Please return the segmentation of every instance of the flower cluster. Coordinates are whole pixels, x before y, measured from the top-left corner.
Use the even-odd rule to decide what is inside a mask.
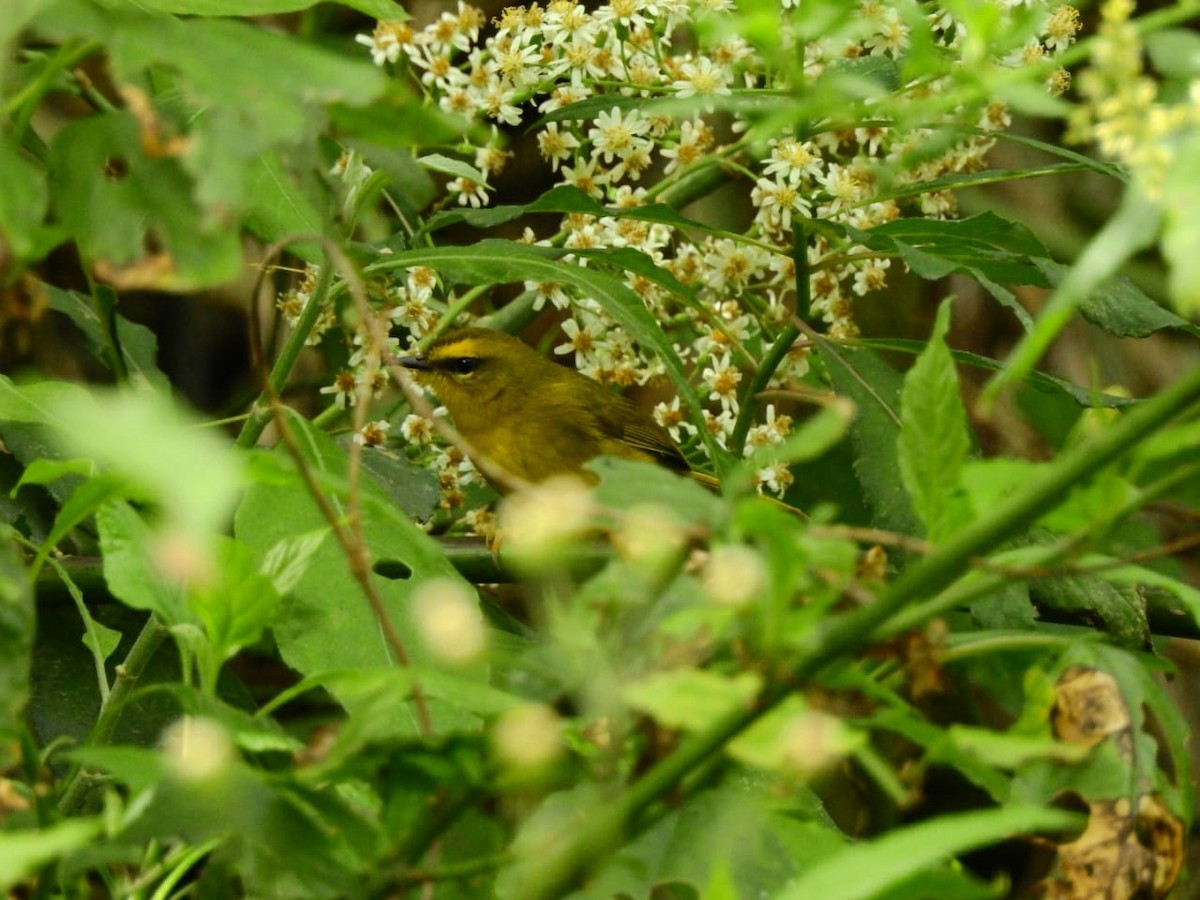
[[[1102,155],[1128,166],[1144,194],[1154,200],[1161,198],[1167,173],[1178,157],[1180,147],[1186,146],[1186,136],[1200,127],[1200,82],[1193,80],[1188,95],[1173,102],[1161,97],[1158,83],[1144,71],[1142,43],[1131,17],[1135,6],[1132,0],[1108,0],[1101,6],[1101,21],[1093,66],[1083,71],[1078,80],[1078,89],[1085,102],[1074,109],[1069,136],[1078,141],[1094,141]]]
[[[731,0],[616,0],[590,8],[577,0],[505,8],[492,24],[465,2],[419,29],[407,22],[381,22],[372,34],[359,36],[376,63],[410,79],[442,110],[491,125],[492,141],[474,152],[475,178],[456,176],[446,188],[458,204],[479,206],[491,200],[489,180],[504,164],[503,129],[534,123],[537,145],[551,184],[572,186],[605,205],[610,215],[567,214],[553,235],[525,239],[574,251],[614,248],[632,250],[671,275],[681,290],[627,269],[622,274],[667,330],[711,405],[705,423],[719,445],[728,442],[741,409],[742,371],[756,363],[794,313],[820,317],[834,340],[857,335],[854,302],[884,289],[893,260],[853,241],[852,235],[906,215],[942,218],[955,215],[955,199],[940,179],[981,169],[994,132],[1009,124],[1004,104],[956,102],[954,72],[967,56],[981,54],[975,23],[937,4],[860,0],[853,17],[834,16],[828,34],[802,36],[797,3],[782,3],[775,49],[753,44],[740,31]],[[580,371],[614,386],[642,385],[662,373],[659,362],[644,357],[598,302],[560,283],[526,283],[534,309],[548,304],[569,314],[558,353],[572,356]],[[1049,56],[1071,43],[1079,21],[1069,6],[1052,9],[1042,0],[986,0],[1008,43],[990,49],[996,63],[1017,66]],[[669,197],[675,205],[704,199],[692,187],[714,179],[743,189],[731,215],[694,230],[623,213]],[[415,336],[429,331],[437,314],[407,286],[392,319]],[[806,376],[808,357],[802,348],[784,356],[768,387],[785,388]],[[685,422],[677,400],[661,403],[655,413],[676,439],[692,440],[700,423]],[[744,449],[783,439],[787,420],[771,411]],[[916,44],[941,62],[904,83],[906,56]],[[796,243],[803,249],[808,285],[797,297]],[[776,491],[786,488],[784,472],[760,473],[763,484]],[[596,266],[595,257],[577,254],[575,263]]]

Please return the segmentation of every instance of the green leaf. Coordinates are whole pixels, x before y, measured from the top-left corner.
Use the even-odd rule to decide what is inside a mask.
[[[367,670],[397,666],[380,634],[380,626],[358,584],[351,576],[345,554],[332,535],[317,542],[327,525],[298,474],[287,479],[255,484],[246,492],[234,518],[234,535],[251,550],[260,564],[293,585],[272,630],[284,662],[306,677],[337,670]],[[414,619],[413,591],[436,577],[463,582],[436,543],[395,506],[369,476],[363,476],[363,523],[369,555],[374,562],[388,561],[412,574],[405,578],[371,577],[410,657],[417,664],[430,658]],[[301,418],[290,419],[306,461],[339,514],[345,514],[344,494],[340,486],[349,461],[333,441]],[[449,704],[432,700],[430,705],[437,728],[474,727],[475,717]],[[411,735],[416,726],[405,696],[392,692],[391,726]],[[350,683],[344,687],[334,682],[330,691],[353,715],[365,701]],[[477,666],[458,671],[461,676],[484,680],[485,668]],[[299,539],[300,543],[281,551],[281,543]],[[271,455],[284,456],[282,448]]]
[[[106,278],[115,284],[183,290],[222,283],[235,277],[242,268],[242,250],[236,231],[228,221],[204,220],[194,212],[190,201],[196,186],[174,158],[148,156],[143,147],[136,118],[126,112],[111,112],[74,121],[58,132],[51,146],[51,179],[57,215],[74,236],[88,263],[104,265]],[[162,247],[166,256],[158,259],[146,254],[147,243]]]
[[[595,490],[595,498],[597,502],[612,509],[627,509],[640,503],[658,504],[675,512],[683,523],[717,525],[728,513],[720,498],[694,480],[659,466],[611,457],[600,457],[588,462],[587,467],[598,474],[602,480]]]
[[[1080,406],[1088,408],[1119,408],[1133,405],[1139,402],[1131,398],[1084,388],[1065,379],[1035,370],[1027,375],[1029,385],[1041,392],[1064,395]],[[866,338],[857,342],[863,346],[881,350],[892,350],[918,356],[925,346],[924,342],[895,338]],[[968,351],[951,350],[954,362],[992,371],[998,371],[1004,367],[1002,362]]]
[[[1100,285],[1116,273],[1132,255],[1153,241],[1158,232],[1161,217],[1158,208],[1132,187],[1126,194],[1120,207],[1087,246],[1075,264],[1062,280],[1040,314],[1033,330],[1022,339],[1011,355],[1007,368],[987,384],[981,399],[986,403],[993,402],[997,394],[1007,385],[1025,378],[1070,320],[1081,303]]]
[[[1161,246],[1163,254],[1169,265],[1169,283],[1171,300],[1182,315],[1194,318],[1200,315],[1200,227],[1195,212],[1200,204],[1200,136],[1193,130],[1190,137],[1172,151],[1172,158],[1162,195],[1164,213]]]
[[[62,416],[63,405],[88,402],[89,394],[85,388],[77,384],[62,382],[41,382],[18,386],[4,375],[0,375],[0,421],[33,423],[68,428],[71,423]]]
[[[836,897],[840,900],[866,900],[922,871],[949,862],[955,855],[1009,839],[1017,835],[1070,829],[1081,824],[1079,815],[1045,807],[1015,805],[1006,807],[945,816],[894,830],[882,837],[847,847],[834,853],[803,874],[777,895],[780,900],[807,900],[819,897]]]
[[[96,390],[92,395],[75,391],[50,391],[46,407],[53,417],[60,443],[70,452],[95,460],[102,470],[123,476],[138,497],[151,497],[163,505],[168,517],[168,524],[203,542],[222,529],[243,482],[242,460],[235,453],[229,441],[214,430],[205,427],[174,405],[167,396],[149,392]]]
[[[463,161],[440,154],[429,154],[417,158],[416,162],[426,169],[455,177],[459,177],[482,184],[487,184],[487,179],[479,169]]]
[[[854,453],[854,471],[863,491],[864,498],[871,509],[873,522],[880,527],[910,535],[920,534],[921,525],[899,474],[898,450],[901,418],[899,410],[900,376],[871,350],[832,346],[821,344],[821,356],[837,394],[850,398],[856,406],[856,415],[849,430]]]
[[[245,219],[247,227],[265,241],[270,242],[301,235],[320,235],[326,231],[326,218],[315,199],[317,187],[300,173],[288,170],[276,152],[263,153],[250,166]],[[321,258],[320,246],[315,243],[299,241],[288,243],[287,251],[308,262],[317,263]]]
[[[160,390],[169,389],[169,382],[157,365],[158,345],[156,334],[148,328],[114,313],[112,323],[126,371],[132,376],[139,377],[146,383]],[[51,285],[45,285],[51,308],[64,314],[82,331],[90,351],[98,359],[109,365],[107,354],[111,347],[107,324],[103,322],[92,299],[78,292],[59,289]]]
[[[104,830],[101,818],[69,820],[35,830],[11,830],[0,833],[0,890],[8,891],[14,888],[47,864],[91,845]]]
[[[999,283],[1045,285],[1045,278],[1032,261],[1050,256],[1045,247],[1029,229],[1018,223],[1007,220],[990,211],[966,219],[942,220],[919,218],[903,218],[884,223],[866,231],[849,227],[848,232],[854,240],[876,250],[899,253],[912,265],[916,273],[927,278],[940,278],[952,272],[960,272]]]
[[[10,526],[0,524],[0,769],[7,770],[18,762],[18,737],[25,729],[24,714],[30,691],[31,657],[34,638],[35,616],[33,583],[23,565],[12,538]],[[0,888],[4,880],[0,876]]]
[[[140,6],[145,9],[180,15],[213,16],[266,16],[305,10],[317,5],[321,0],[141,0]],[[410,18],[406,10],[393,0],[338,0],[339,5],[349,7],[377,19],[391,21],[401,21]]]
[[[792,696],[780,703],[729,743],[728,752],[732,758],[759,769],[794,775],[805,766],[811,764],[813,769],[822,769],[839,759],[850,755],[868,741],[866,735],[852,729],[833,715],[812,710],[802,697]],[[807,740],[818,735],[822,744],[819,748],[811,746]],[[819,752],[820,760],[814,757]]]
[[[50,40],[77,37],[104,43],[115,82],[140,86],[153,71],[152,83],[171,85],[164,93],[150,98],[167,142],[176,135],[181,139],[161,154],[150,158],[142,152],[141,129],[128,113],[105,113],[69,125],[55,141],[56,200],[90,256],[119,265],[131,262],[141,242],[146,223],[170,255],[174,268],[163,280],[169,286],[217,283],[240,274],[241,258],[237,226],[259,172],[258,158],[264,154],[309,148],[326,124],[326,105],[337,103],[363,107],[383,94],[387,82],[382,72],[364,59],[350,58],[277,31],[226,18],[176,18],[158,13],[148,14],[130,3],[103,9],[91,0],[62,0],[39,18],[39,32]]]
[[[1074,575],[1034,580],[1030,585],[1030,595],[1043,620],[1075,623],[1086,622],[1104,631],[1112,641],[1120,646],[1136,650],[1147,649],[1150,644],[1150,631],[1146,616],[1145,605],[1135,586],[1113,584],[1095,576]]]
[[[749,672],[726,676],[709,669],[681,668],[652,674],[625,687],[624,696],[627,703],[635,709],[650,715],[662,726],[671,729],[702,730],[719,720],[733,709],[754,701],[762,687],[762,680],[757,674]]]
[[[193,622],[185,591],[180,584],[171,582],[164,577],[154,557],[155,539],[150,528],[126,502],[111,501],[100,508],[96,516],[104,562],[104,575],[106,583],[112,595],[133,608],[155,611],[168,626]]]
[[[902,480],[912,499],[913,506],[923,521],[928,539],[935,543],[943,541],[963,523],[965,516],[960,500],[961,473],[971,445],[957,374],[945,337],[949,327],[953,300],[942,302],[928,345],[904,378],[901,400],[902,425],[899,437],[898,458]]]
[[[4,172],[4,189],[0,191],[0,240],[17,260],[29,264],[38,261],[50,248],[51,239],[49,231],[43,225],[49,200],[45,173],[23,155],[9,134],[0,134],[0,172]],[[4,48],[6,43],[0,33],[0,58],[7,58]],[[5,11],[5,20],[11,16],[11,11]]]
[[[785,802],[771,790],[772,782],[739,769],[718,786],[687,796],[648,830],[628,844],[586,882],[577,895],[583,900],[610,900],[615,897],[658,897],[667,885],[677,885],[685,891],[694,886],[694,896],[720,872],[736,886],[735,897],[776,897],[798,873],[841,847],[846,841],[812,792],[802,787],[790,791]],[[605,799],[590,783],[552,795],[524,822],[514,844],[515,862],[501,872],[494,892],[499,898],[527,898],[524,866],[545,858],[546,850]]]
[[[1079,311],[1087,321],[1118,337],[1142,338],[1165,328],[1181,329],[1200,336],[1199,328],[1152,300],[1126,276],[1117,274],[1099,284],[1080,302]],[[1036,262],[1052,285],[1058,286],[1070,270],[1067,266],[1045,259]]]
[[[88,459],[75,459],[55,460],[40,458],[34,460],[26,467],[17,483],[11,490],[11,495],[16,495],[20,488],[26,485],[47,485],[71,475],[78,475],[86,478],[97,474],[95,461]]]
[[[1185,81],[1190,81],[1200,76],[1200,36],[1193,31],[1177,28],[1170,28],[1151,32],[1145,35],[1144,40],[1147,52],[1154,67],[1165,76]]]
[[[440,211],[429,219],[422,228],[421,235],[428,234],[453,224],[464,223],[480,229],[493,228],[528,215],[541,213],[582,214],[599,217],[625,218],[664,224],[674,228],[717,233],[725,233],[723,229],[685,217],[667,204],[657,203],[626,208],[607,207],[579,188],[569,185],[556,185],[528,204],[500,205],[477,209],[465,208]],[[610,253],[611,248],[586,254],[601,259]]]
[[[220,580],[212,586],[202,586],[192,593],[191,608],[204,627],[218,660],[227,660],[240,649],[256,642],[276,615],[281,601],[270,578],[258,571],[251,551],[241,542],[225,539],[219,545]]]

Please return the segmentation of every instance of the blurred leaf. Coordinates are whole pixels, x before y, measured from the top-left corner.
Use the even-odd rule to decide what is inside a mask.
[[[1070,763],[1082,760],[1088,754],[1088,748],[1077,744],[1072,744],[1046,736],[1036,736],[1010,733],[966,725],[952,725],[947,730],[947,735],[959,750],[976,758],[985,764],[1006,770],[1015,770],[1034,759],[1052,759]]]
[[[113,323],[126,369],[131,376],[139,376],[147,383],[161,390],[169,388],[168,380],[157,365],[158,345],[156,334],[148,328],[114,313]],[[106,354],[110,346],[106,323],[102,321],[92,300],[79,292],[63,290],[48,284],[44,286],[49,297],[51,308],[66,315],[82,332],[94,357],[108,365]]]
[[[329,107],[329,116],[336,136],[353,147],[358,140],[386,150],[453,144],[472,129],[471,123],[464,119],[445,113],[436,106],[425,103],[401,81],[389,79],[380,95],[369,103],[335,103]],[[418,207],[424,207],[425,203],[418,196],[414,200]],[[426,179],[430,177],[427,170],[421,169]],[[402,189],[404,181],[396,185]]]
[[[101,264],[105,280],[121,286],[183,290],[223,283],[239,275],[242,264],[242,249],[237,232],[228,221],[197,216],[191,202],[196,186],[174,158],[148,156],[143,147],[136,118],[126,112],[111,112],[73,121],[58,132],[51,147],[51,178],[57,214],[73,235],[89,265]],[[146,254],[146,245],[161,247],[163,255]]]
[[[142,8],[182,15],[213,16],[265,16],[305,10],[316,5],[323,0],[142,0]],[[395,21],[407,20],[410,14],[394,0],[338,0],[338,4],[351,8],[380,20]]]
[[[624,697],[630,706],[653,717],[661,726],[672,729],[703,730],[736,708],[754,701],[762,687],[761,677],[753,673],[743,672],[729,677],[711,670],[690,668],[682,668],[653,674],[625,686]]]
[[[224,538],[219,545],[219,580],[214,584],[197,588],[191,595],[191,608],[204,627],[218,660],[227,660],[240,649],[256,642],[278,612],[281,600],[269,577],[259,572],[249,549],[242,543]]]
[[[25,157],[16,145],[10,134],[0,134],[0,171],[3,175],[3,188],[0,192],[0,244],[19,261],[27,265],[35,262],[48,252],[54,241],[53,233],[43,225],[48,204],[48,194],[45,173]],[[8,58],[5,50],[4,25],[0,25],[0,59]],[[4,19],[11,18],[11,11],[6,11]]]
[[[1189,137],[1171,150],[1172,156],[1161,198],[1164,211],[1161,250],[1169,265],[1169,284],[1171,301],[1182,315],[1193,318],[1200,316],[1200,226],[1194,213],[1200,204],[1200,135],[1193,128]]]
[[[1155,69],[1167,77],[1190,81],[1200,76],[1200,36],[1193,31],[1177,28],[1169,28],[1158,30],[1152,30],[1143,37],[1149,58]]]
[[[387,79],[369,60],[349,58],[276,31],[225,18],[181,18],[147,13],[131,5],[102,9],[90,0],[60,0],[37,20],[39,33],[51,38],[81,37],[106,44],[115,81],[135,88],[146,83],[145,74],[154,69],[156,82],[171,81],[173,92],[146,98],[154,118],[146,127],[162,132],[153,138],[166,146],[157,157],[143,153],[142,128],[128,113],[103,114],[73,123],[55,140],[56,201],[90,256],[119,266],[138,260],[145,221],[169,254],[173,269],[163,282],[171,286],[207,285],[230,279],[240,273],[241,255],[236,224],[261,176],[260,156],[310,144],[326,125],[326,104],[367,105],[384,92]]]
[[[85,847],[97,839],[103,832],[103,821],[99,818],[69,820],[35,830],[13,830],[0,832],[0,890],[8,892],[43,867],[55,860]]]
[[[116,499],[103,505],[96,514],[103,556],[105,581],[114,597],[134,608],[156,612],[168,626],[194,622],[184,588],[177,582],[170,582],[162,573],[154,557],[155,540],[151,529],[127,503]]]
[[[966,512],[961,501],[961,474],[971,443],[956,370],[944,337],[949,328],[952,300],[945,300],[940,306],[934,328],[925,349],[905,376],[901,396],[901,427],[898,452],[901,478],[925,527],[926,535],[931,542],[940,543],[964,524]]]
[[[660,466],[611,457],[598,457],[587,463],[586,467],[597,473],[601,480],[595,491],[596,502],[613,509],[628,509],[639,504],[655,503],[673,511],[683,523],[716,525],[727,515],[726,507],[719,497],[694,480]]]
[[[242,461],[228,441],[213,429],[204,428],[166,396],[150,392],[96,390],[92,395],[75,391],[51,392],[47,405],[57,426],[59,442],[70,451],[95,460],[103,470],[122,475],[139,497],[150,497],[162,504],[168,515],[169,525],[181,528],[189,538],[204,544],[223,527],[243,481]]]
[[[303,675],[312,676],[334,670],[369,670],[396,666],[362,590],[350,574],[345,554],[331,535],[314,550],[307,544],[303,555],[312,554],[272,628],[283,660]],[[395,506],[369,476],[363,478],[363,524],[372,560],[388,559],[406,567],[412,576],[400,580],[371,576],[411,658],[417,663],[428,657],[413,617],[412,594],[421,584],[437,577],[463,581],[434,541]],[[281,542],[305,534],[314,535],[327,525],[297,474],[285,483],[257,483],[246,492],[233,521],[236,538],[249,547],[261,563]],[[306,460],[319,480],[332,476],[335,481],[345,476],[347,457],[328,437],[300,418],[291,419]],[[474,717],[448,704],[433,701],[431,707],[438,730],[473,724]],[[416,727],[403,695],[394,695],[396,709],[390,724],[409,733]],[[330,690],[354,715],[359,706],[351,684],[343,688],[331,683]],[[343,495],[330,489],[326,494],[337,510],[344,511]],[[476,666],[464,672],[483,681],[485,669]]]
[[[0,771],[7,771],[19,761],[18,735],[25,731],[24,713],[30,690],[31,658],[34,637],[35,617],[33,584],[22,564],[9,526],[0,524]],[[0,889],[4,888],[4,879],[0,876]],[[0,844],[0,859],[5,854]]]
[[[1080,825],[1080,815],[1038,806],[1014,805],[987,810],[949,815],[892,830],[882,837],[847,847],[833,853],[795,879],[778,896],[780,900],[807,900],[818,897],[837,897],[841,900],[866,900],[922,871],[945,863],[956,855],[1010,839],[1016,835],[1066,830]]]
[[[808,774],[805,766],[811,765],[813,769],[824,768],[849,755],[868,742],[865,734],[852,729],[833,715],[813,710],[801,696],[790,696],[756,721],[728,744],[728,752],[731,757],[755,768],[791,775]]]
[[[70,423],[62,417],[63,405],[88,402],[89,394],[85,388],[75,383],[45,381],[18,386],[6,376],[0,374],[0,422],[24,422],[56,426],[64,429],[70,427]]]
[[[807,787],[790,790],[785,801],[771,791],[772,782],[758,779],[752,772],[736,771],[717,788],[700,791],[621,851],[590,880],[580,896],[589,900],[606,900],[613,897],[656,897],[655,888],[669,882],[703,888],[719,875],[734,886],[734,898],[775,897],[798,874],[844,845],[845,839],[821,807],[819,799]]]

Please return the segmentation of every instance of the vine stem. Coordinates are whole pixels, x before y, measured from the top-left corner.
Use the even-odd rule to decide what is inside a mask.
[[[335,270],[341,270],[352,299],[367,318],[373,344],[369,351],[367,376],[359,386],[355,412],[354,430],[361,430],[372,389],[373,371],[379,364],[384,338],[370,314],[363,283],[357,272],[336,244],[319,236],[326,257],[316,286],[282,354],[264,381],[267,417],[273,421],[309,492],[342,549],[353,577],[365,596],[396,664],[406,668],[411,667],[411,659],[372,578],[372,564],[363,529],[360,488],[361,444],[351,442],[347,477],[348,485],[345,517],[340,515],[315,479],[294,436],[280,396],[280,390],[319,314]],[[419,683],[413,680],[412,699],[421,735],[432,735],[433,724],[426,696]],[[259,317],[251,315],[251,349],[258,371],[265,371]],[[260,400],[238,439],[238,446],[252,446],[265,425],[263,420],[252,440],[247,435],[259,417]],[[313,239],[300,235],[282,239],[266,249],[264,260],[272,260],[292,242]]]
[[[653,804],[673,791],[685,778],[719,753],[726,743],[833,662],[873,643],[891,618],[911,604],[941,592],[971,568],[971,561],[1024,530],[1059,502],[1064,493],[1113,461],[1180,413],[1200,403],[1200,370],[1199,366],[1160,393],[1126,414],[1093,442],[1066,453],[1040,477],[1032,480],[984,519],[978,520],[886,586],[870,604],[838,617],[815,629],[791,661],[783,666],[755,703],[735,708],[706,730],[692,736],[621,794],[600,803],[579,818],[583,825],[551,851],[518,861],[524,897],[534,900],[559,896],[578,883],[607,859]]]
[[[116,728],[123,705],[151,659],[168,634],[167,626],[153,613],[140,632],[123,663],[117,666],[114,684],[102,704],[97,719],[83,746],[93,746],[107,742]],[[75,764],[66,780],[64,791],[59,801],[59,809],[68,815],[78,811],[92,786],[91,780],[84,773],[82,764]]]

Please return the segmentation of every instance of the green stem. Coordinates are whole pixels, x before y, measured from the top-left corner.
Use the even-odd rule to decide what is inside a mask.
[[[732,738],[837,659],[846,657],[875,641],[879,629],[910,604],[939,593],[968,570],[971,561],[1020,533],[1059,502],[1068,490],[1113,461],[1183,411],[1200,402],[1200,366],[1157,395],[1131,411],[1091,443],[1067,452],[1050,468],[980,520],[894,580],[872,602],[817,629],[786,670],[780,673],[754,704],[733,710],[708,730],[692,736],[621,795],[597,805],[577,832],[564,838],[557,850],[520,860],[526,899],[559,897],[607,859],[637,825],[639,817],[654,803],[669,794],[687,775],[721,751]]]
[[[264,388],[252,406],[249,416],[236,440],[236,446],[249,449],[255,445],[272,416],[270,402],[271,394],[280,395],[295,364],[326,303],[335,268],[331,260],[326,259],[320,269],[316,284],[311,295],[268,376],[271,389]]]
[[[150,660],[168,634],[168,629],[156,616],[152,614],[137,637],[124,662],[117,667],[115,681],[106,700],[102,705],[97,720],[85,742],[84,746],[94,746],[107,743],[116,728],[124,705]],[[90,779],[84,776],[82,765],[77,764],[67,778],[63,795],[58,806],[63,813],[70,814],[78,811],[91,787]]]

